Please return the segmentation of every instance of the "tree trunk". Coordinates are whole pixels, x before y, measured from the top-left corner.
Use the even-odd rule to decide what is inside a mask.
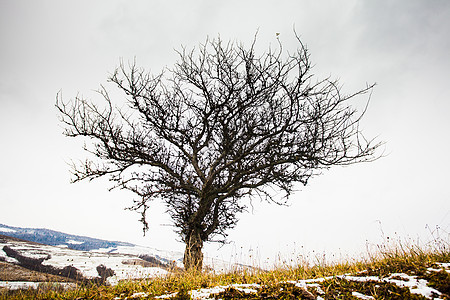
[[[203,242],[201,238],[200,232],[196,231],[197,230],[192,230],[190,234],[186,238],[186,245],[183,262],[184,264],[185,270],[190,271],[197,271],[201,272],[203,263],[203,254],[202,252]]]

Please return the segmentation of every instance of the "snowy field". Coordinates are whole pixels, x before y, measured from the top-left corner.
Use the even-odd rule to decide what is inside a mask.
[[[120,280],[144,278],[167,275],[168,271],[165,268],[153,266],[148,262],[138,257],[144,255],[155,258],[155,261],[167,266],[183,267],[182,259],[184,253],[171,251],[165,251],[147,247],[135,246],[120,246],[113,248],[104,248],[93,251],[83,251],[68,249],[67,245],[55,246],[51,246],[6,238],[0,238],[0,260],[10,263],[20,265],[20,262],[15,258],[8,256],[4,249],[5,246],[17,252],[24,257],[36,259],[43,259],[42,264],[51,266],[61,269],[67,266],[73,267],[79,270],[83,277],[90,279],[96,278],[100,276],[97,270],[98,266],[102,265],[113,270],[115,274],[107,279],[107,283],[114,285]],[[205,257],[204,262],[205,268],[212,269],[218,272],[226,271],[235,266],[219,260]],[[27,285],[34,287],[39,283],[1,283],[0,286],[8,286],[11,288],[17,288]],[[76,242],[71,240],[66,242]]]
[[[107,282],[111,284],[116,284],[119,280],[151,277],[156,276],[166,275],[168,271],[159,267],[145,267],[149,264],[136,256],[142,254],[152,255],[152,253],[135,251],[135,255],[129,254],[85,251],[72,250],[65,247],[57,247],[19,241],[0,239],[0,259],[10,263],[19,264],[18,260],[7,255],[3,248],[6,246],[16,251],[21,255],[25,257],[37,259],[44,259],[42,265],[49,265],[58,268],[63,268],[67,266],[71,266],[77,268],[85,278],[92,279],[100,276],[97,270],[98,266],[102,265],[113,270],[115,275],[107,278]],[[143,251],[146,249],[138,249]]]

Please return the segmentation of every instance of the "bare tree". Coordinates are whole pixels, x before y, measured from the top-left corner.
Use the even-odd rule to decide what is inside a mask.
[[[156,197],[163,200],[180,236],[186,244],[184,259],[185,268],[201,270],[203,259],[202,248],[205,241],[225,241],[227,229],[234,227],[238,221],[237,214],[244,211],[252,197],[261,198],[281,205],[286,198],[279,199],[273,191],[282,191],[287,199],[296,183],[306,184],[310,178],[335,165],[345,165],[376,159],[375,151],[381,144],[364,138],[359,129],[359,123],[366,110],[359,112],[347,103],[351,98],[371,92],[373,84],[351,94],[343,94],[337,81],[326,79],[313,81],[308,50],[297,37],[299,46],[293,54],[285,53],[280,45],[258,56],[255,50],[255,39],[248,49],[241,44],[225,43],[219,39],[208,40],[196,50],[187,51],[184,47],[179,53],[179,61],[171,68],[155,77],[131,63],[128,68],[122,63],[108,79],[124,92],[129,109],[121,109],[113,105],[110,95],[103,86],[99,92],[107,104],[102,108],[80,97],[65,103],[58,93],[56,105],[65,128],[65,135],[71,137],[88,137],[93,142],[84,147],[95,157],[74,167],[74,181],[108,176],[117,187],[129,190],[140,196],[130,209],[141,212],[144,231],[149,228],[145,216],[150,201]]]

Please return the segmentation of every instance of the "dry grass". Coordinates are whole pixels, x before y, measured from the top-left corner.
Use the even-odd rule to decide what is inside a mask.
[[[16,291],[6,291],[0,292],[0,299],[124,299],[140,292],[146,293],[145,299],[150,299],[160,295],[178,293],[178,299],[189,299],[187,291],[204,288],[234,284],[244,284],[255,283],[264,286],[264,295],[268,295],[266,299],[281,297],[290,298],[284,294],[280,294],[279,290],[287,291],[291,289],[292,293],[296,293],[302,297],[294,287],[287,286],[285,282],[327,277],[345,274],[361,274],[375,276],[382,278],[394,273],[404,273],[425,278],[435,287],[444,293],[449,293],[450,275],[444,271],[433,277],[426,272],[427,268],[435,267],[437,262],[444,263],[450,263],[449,243],[437,241],[433,245],[424,247],[399,243],[391,243],[379,246],[376,252],[369,253],[366,259],[336,263],[328,263],[312,264],[304,263],[294,266],[282,266],[270,271],[251,269],[237,270],[224,274],[189,272],[176,272],[164,277],[131,281],[123,281],[115,286],[103,286],[99,285],[79,286],[75,289],[64,291],[60,289],[42,288],[36,290]],[[346,298],[352,289],[369,291],[375,288],[369,284],[351,283],[336,278],[325,281],[323,285],[327,287],[326,300],[342,297]],[[385,286],[386,291],[379,289],[380,296],[384,292],[388,295],[395,293],[403,297],[414,299],[406,290],[391,286]],[[232,294],[222,296],[229,299],[236,298],[249,298],[245,296],[239,296],[228,291]],[[261,293],[258,298],[263,298]],[[350,300],[353,296],[348,296]]]

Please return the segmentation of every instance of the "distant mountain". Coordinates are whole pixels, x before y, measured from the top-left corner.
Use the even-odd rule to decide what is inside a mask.
[[[88,251],[103,249],[117,249],[119,246],[124,247],[131,247],[135,246],[134,244],[116,241],[109,241],[98,239],[82,236],[68,234],[48,229],[34,228],[24,228],[14,227],[2,224],[0,224],[0,234],[24,240],[53,246],[66,247],[70,249]]]

